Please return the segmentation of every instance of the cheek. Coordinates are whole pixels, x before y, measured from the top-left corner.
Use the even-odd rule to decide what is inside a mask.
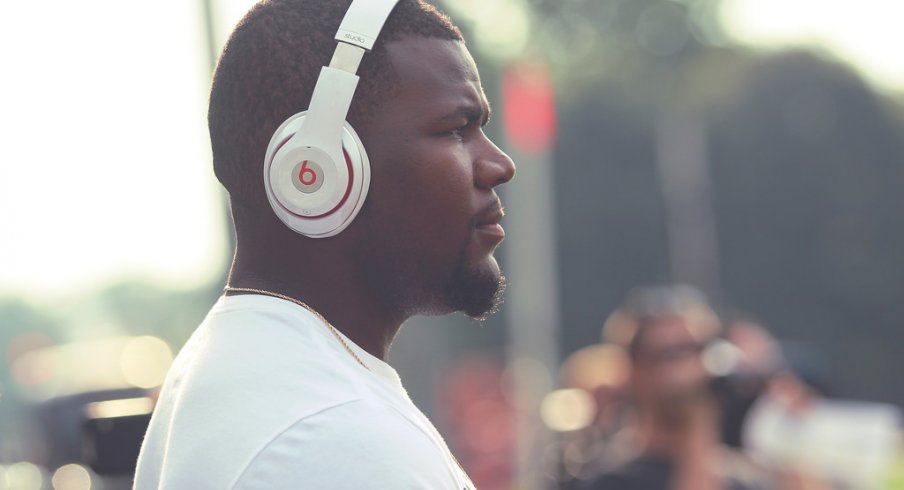
[[[473,185],[470,180],[470,171],[461,167],[457,161],[445,161],[435,160],[423,163],[416,160],[410,163],[389,166],[383,169],[373,169],[370,195],[364,211],[373,225],[373,231],[396,243],[399,253],[420,255],[453,256],[456,260],[461,253],[460,248],[469,235],[472,216],[471,202]]]
[[[396,172],[389,172],[384,176],[385,181],[380,183],[381,191],[391,195],[395,206],[401,214],[407,216],[406,220],[425,230],[435,228],[452,230],[467,223],[471,217],[472,182],[470,171],[454,160],[441,161],[440,160],[414,163],[408,166],[406,171]]]
[[[470,232],[471,214],[468,189],[462,182],[432,174],[429,179],[422,179],[415,183],[412,191],[405,196],[404,209],[410,211],[408,223],[412,228],[412,232],[417,234],[422,240],[429,241],[430,246],[456,256],[461,253],[460,248]]]

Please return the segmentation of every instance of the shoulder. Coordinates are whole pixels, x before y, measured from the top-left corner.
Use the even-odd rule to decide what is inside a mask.
[[[292,311],[286,312],[270,309],[233,308],[213,310],[177,358],[162,389],[160,404],[173,404],[174,416],[209,426],[218,418],[234,426],[244,423],[252,427],[264,422],[295,420],[328,408],[365,396],[366,388],[361,385],[362,369],[347,359],[347,353],[343,352],[316,318]]]
[[[320,332],[325,326],[301,311],[270,304],[260,308],[237,301],[215,307],[179,354],[167,377],[143,444],[138,468],[143,477],[159,471],[161,482],[184,488],[207,488],[213,482],[223,483],[234,480],[256,455],[282,433],[302,420],[369,396],[363,368],[347,360],[348,354],[336,348],[336,342]]]
[[[335,340],[321,321],[304,309],[275,298],[241,296],[228,298],[228,302],[218,303],[179,354],[164,387],[174,395],[189,398],[191,402],[200,404],[221,403],[220,411],[241,410],[244,406],[256,411],[265,404],[270,415],[284,403],[309,405],[312,412],[356,398],[361,368],[348,360],[348,355]],[[300,407],[294,405],[291,411],[297,415]]]
[[[358,400],[330,408],[299,421],[276,437],[254,457],[237,480],[234,488],[243,490],[257,488],[279,489],[287,488],[412,488],[460,490],[455,485],[445,453],[418,424],[393,406],[366,400]]]

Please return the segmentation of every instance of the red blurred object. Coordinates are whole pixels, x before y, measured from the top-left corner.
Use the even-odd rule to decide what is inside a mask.
[[[438,384],[437,397],[441,426],[447,428],[452,449],[478,489],[485,490],[507,490],[512,488],[514,480],[515,430],[515,410],[506,397],[504,386],[504,369],[499,363],[492,360],[476,357],[459,360]]]
[[[503,121],[508,140],[516,150],[527,153],[541,153],[549,150],[555,140],[556,132],[556,121],[554,92],[548,67],[541,61],[532,60],[518,62],[510,66],[503,75]]]

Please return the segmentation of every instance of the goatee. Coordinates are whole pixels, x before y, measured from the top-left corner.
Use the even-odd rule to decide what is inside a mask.
[[[500,272],[482,271],[459,267],[447,284],[444,295],[448,306],[454,311],[460,311],[475,320],[482,321],[498,311],[503,301],[504,292],[506,287],[506,279]]]

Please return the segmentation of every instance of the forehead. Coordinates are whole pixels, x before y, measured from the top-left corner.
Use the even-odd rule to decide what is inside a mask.
[[[441,104],[458,104],[465,103],[485,105],[485,100],[476,64],[463,42],[450,40],[416,37],[407,37],[387,44],[387,53],[393,70],[398,81],[397,102],[416,104],[423,110],[429,110]]]

